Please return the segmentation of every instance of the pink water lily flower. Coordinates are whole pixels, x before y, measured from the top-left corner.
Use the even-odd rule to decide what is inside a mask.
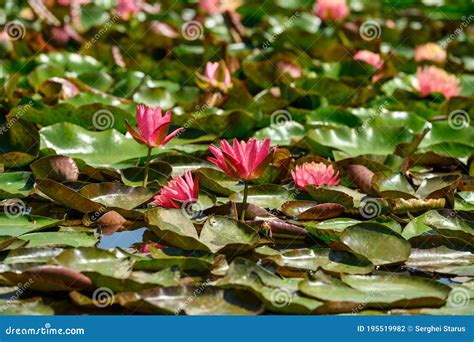
[[[143,0],[118,0],[117,5],[118,14],[119,14],[122,19],[127,20],[134,14],[139,12],[141,9],[143,5]]]
[[[353,58],[358,61],[364,62],[373,66],[378,70],[382,68],[384,63],[384,62],[380,55],[376,53],[366,50],[360,50],[355,54]]]
[[[163,146],[169,142],[174,137],[184,130],[184,128],[179,128],[167,135],[170,124],[172,112],[168,110],[164,116],[162,116],[162,109],[158,106],[155,110],[151,107],[142,105],[138,105],[137,108],[136,115],[138,126],[138,132],[133,129],[126,120],[125,123],[127,130],[138,143],[148,146],[150,148]]]
[[[277,64],[278,71],[279,69],[282,74],[287,74],[293,78],[300,78],[302,74],[302,71],[300,66],[287,61],[279,61]]]
[[[149,253],[151,252],[151,248],[152,246],[157,249],[163,249],[167,247],[166,245],[155,242],[147,242],[149,243],[145,243],[140,246],[139,251],[141,253]]]
[[[318,0],[315,4],[315,14],[319,17],[324,21],[332,20],[333,21],[341,21],[345,19],[350,13],[350,9],[347,4],[346,0]]]
[[[417,46],[414,53],[414,58],[416,62],[425,61],[430,61],[438,63],[442,63],[445,62],[447,55],[446,51],[438,45],[434,43],[428,43],[423,45]]]
[[[206,12],[210,14],[212,14],[219,13],[221,10],[221,1],[219,0],[199,0],[199,6]]]
[[[180,208],[184,204],[194,203],[198,200],[199,183],[197,175],[194,179],[190,171],[186,171],[183,176],[176,176],[169,181],[167,185],[160,189],[160,191],[154,198],[154,204],[164,208]]]
[[[445,70],[438,68],[434,66],[425,66],[425,67],[417,69],[416,77],[417,76],[419,90],[422,95],[425,96],[436,93],[442,93],[446,99],[450,99],[451,97],[456,96],[461,92],[460,81],[453,75],[448,74]]]
[[[204,76],[204,81],[208,83],[211,87],[220,89],[225,92],[232,87],[232,81],[230,72],[226,65],[223,61],[218,62],[208,62],[205,67]]]
[[[199,0],[199,5],[203,10],[209,14],[213,14],[220,13],[227,11],[233,11],[240,6],[240,1],[238,0]]]
[[[265,139],[262,141],[252,138],[245,142],[234,139],[232,146],[225,140],[221,140],[221,147],[219,148],[214,145],[210,145],[209,149],[215,157],[208,157],[209,161],[217,166],[231,178],[246,181],[254,180],[260,177],[270,163],[276,150],[270,153],[270,147],[271,139]]]
[[[301,190],[305,190],[305,185],[313,185],[320,186],[324,185],[335,186],[340,183],[339,172],[335,172],[332,165],[327,166],[323,163],[310,162],[312,163],[305,163],[301,165],[297,165],[294,171],[291,172],[294,181],[297,188]]]

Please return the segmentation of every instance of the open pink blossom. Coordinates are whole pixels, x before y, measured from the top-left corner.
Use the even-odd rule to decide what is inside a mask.
[[[142,105],[138,105],[137,108],[136,115],[138,126],[138,132],[133,129],[126,120],[125,123],[127,130],[138,143],[148,146],[150,148],[163,146],[168,143],[171,139],[184,130],[184,128],[180,128],[167,135],[169,129],[172,112],[167,110],[166,115],[162,116],[162,109],[158,106],[155,110],[154,108]]]
[[[154,198],[154,204],[164,208],[180,208],[183,204],[195,203],[198,197],[199,183],[197,175],[194,179],[190,171],[186,171],[183,176],[176,176],[169,181],[167,185],[160,189],[160,191]]]
[[[211,86],[213,88],[217,88],[225,92],[232,87],[232,81],[230,72],[226,65],[223,61],[218,62],[208,62],[205,67],[204,77],[200,80],[204,82],[203,87]]]
[[[241,5],[241,1],[237,0],[199,0],[199,5],[203,10],[209,14],[214,14],[221,13],[227,11],[233,11]]]
[[[297,165],[294,171],[291,172],[294,181],[297,188],[301,190],[305,190],[305,185],[313,185],[320,186],[324,185],[335,186],[340,183],[339,172],[335,172],[332,165],[327,166],[323,163],[310,162],[312,163],[305,163],[301,165]]]
[[[127,20],[134,14],[139,12],[141,9],[143,4],[143,0],[118,0],[117,5],[118,14],[119,14],[122,19]]]
[[[301,67],[299,65],[286,61],[279,61],[277,64],[277,68],[279,69],[282,74],[287,74],[293,78],[297,78],[301,77],[302,73]]]
[[[149,253],[151,252],[151,248],[152,246],[157,249],[163,249],[167,247],[166,245],[155,242],[149,242],[142,244],[139,249],[139,252],[142,253]]]
[[[447,55],[446,51],[438,45],[434,43],[428,43],[423,45],[417,46],[415,49],[414,58],[416,62],[425,61],[430,61],[438,63],[442,63],[445,62]]]
[[[315,14],[319,17],[324,21],[332,20],[333,21],[341,21],[345,19],[350,13],[350,9],[347,4],[346,0],[317,0],[315,4]]]
[[[418,68],[416,74],[420,93],[424,96],[431,95],[429,94],[439,93],[443,94],[446,99],[456,96],[461,92],[460,81],[453,75],[448,74],[445,70],[438,68],[434,66],[426,66],[422,68]]]
[[[221,10],[221,1],[219,0],[199,0],[199,6],[206,12],[210,14],[215,14],[220,12]]]
[[[373,66],[378,70],[382,68],[384,63],[384,62],[380,55],[376,53],[366,50],[359,50],[354,56],[354,60],[364,62]]]
[[[265,139],[262,141],[252,138],[245,142],[234,139],[232,146],[225,140],[221,140],[221,147],[219,148],[214,145],[210,145],[209,149],[213,154],[215,158],[208,157],[208,160],[217,166],[230,177],[234,179],[239,179],[245,181],[253,180],[260,177],[270,163],[276,150],[270,153],[270,139]]]

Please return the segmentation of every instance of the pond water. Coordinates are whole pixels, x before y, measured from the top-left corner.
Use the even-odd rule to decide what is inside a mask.
[[[133,244],[142,242],[144,233],[150,229],[144,227],[131,231],[117,232],[111,235],[107,236],[102,236],[97,247],[103,249],[107,249],[119,247],[124,248],[130,248]]]

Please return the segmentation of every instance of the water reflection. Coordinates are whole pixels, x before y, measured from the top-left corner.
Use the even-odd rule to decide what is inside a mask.
[[[124,248],[130,248],[133,244],[143,242],[143,236],[149,229],[145,227],[131,231],[127,231],[117,232],[108,236],[102,236],[97,247],[103,249],[107,249],[119,247]]]

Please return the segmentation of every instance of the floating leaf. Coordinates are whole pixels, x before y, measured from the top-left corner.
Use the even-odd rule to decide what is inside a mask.
[[[21,198],[27,197],[31,191],[33,187],[33,180],[30,172],[24,172],[21,171],[17,172],[12,172],[0,173],[0,199],[4,199]]]
[[[189,315],[252,315],[257,314],[262,311],[262,305],[256,298],[243,291],[218,289],[205,283],[199,286],[190,286],[159,288],[147,290],[137,293],[122,293],[116,296],[116,300],[122,305],[145,313],[160,314],[178,314],[182,312]],[[188,298],[194,299],[188,302]]]
[[[81,188],[79,192],[84,197],[108,207],[126,209],[131,210],[141,205],[150,200],[155,193],[153,190],[142,187],[131,187],[122,185],[118,183],[109,183],[106,182],[102,183],[96,183],[87,185]]]
[[[409,243],[400,235],[384,225],[376,223],[359,223],[344,230],[341,236],[341,242],[348,247],[354,252],[364,256],[376,265],[388,264],[401,262],[407,260],[410,254],[411,248]]]
[[[349,252],[326,249],[297,249],[286,251],[276,255],[265,258],[274,262],[279,268],[279,272],[282,273],[282,270],[304,270],[315,271],[321,268],[329,272],[355,274],[367,274],[372,272],[374,267],[370,261],[361,256]]]
[[[249,187],[248,192],[248,197],[247,199],[248,203],[258,206],[266,208],[280,208],[283,203],[288,200],[289,196],[288,191],[284,188],[277,185],[269,184],[263,184]],[[228,198],[232,201],[237,202],[242,202],[243,198],[243,191],[238,193],[233,194]]]

